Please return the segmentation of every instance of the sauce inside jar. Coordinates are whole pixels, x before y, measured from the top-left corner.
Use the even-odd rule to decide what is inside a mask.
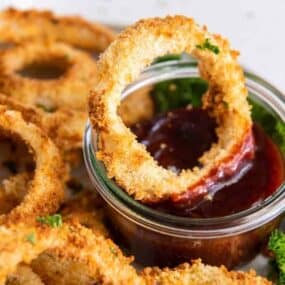
[[[156,204],[151,205],[154,209],[181,216],[207,218],[223,216],[239,212],[259,203],[272,194],[280,185],[284,178],[284,163],[282,155],[279,149],[265,133],[258,124],[254,124],[253,131],[255,142],[255,158],[249,164],[244,173],[237,173],[235,177],[231,177],[224,186],[211,196],[207,196],[202,199],[193,207],[189,208],[175,205],[170,201],[166,201]],[[203,110],[199,108],[181,108],[156,116],[151,120],[133,125],[132,130],[137,136],[138,141],[144,144],[148,150],[160,165],[177,173],[184,169],[192,168],[195,166],[200,166],[198,160],[200,156],[212,146],[210,145],[218,140],[215,132],[216,124],[214,120]]]

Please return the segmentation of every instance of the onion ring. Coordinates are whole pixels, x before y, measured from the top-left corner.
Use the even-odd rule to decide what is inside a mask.
[[[81,48],[101,52],[114,40],[115,36],[111,29],[97,23],[90,23],[79,17],[59,17],[48,11],[26,10],[22,11],[10,8],[0,12],[0,40],[5,42],[20,43],[24,41],[29,41],[34,39],[59,41]]]
[[[60,228],[52,228],[47,226],[35,227],[19,224],[10,227],[0,226],[0,284],[4,284],[8,275],[14,272],[18,264],[22,262],[29,263],[40,254],[47,250],[52,250],[65,259],[69,259],[87,266],[94,279],[105,284],[141,284],[141,279],[137,274],[135,270],[130,264],[133,258],[128,258],[123,255],[120,250],[112,241],[101,236],[97,236],[90,230],[76,224],[68,224],[64,223]],[[33,243],[26,239],[33,235]]]
[[[22,139],[29,147],[35,158],[35,162],[36,166],[32,182],[28,184],[27,194],[25,196],[22,202],[8,213],[0,215],[0,224],[10,223],[22,221],[31,222],[29,221],[34,221],[36,216],[49,213],[56,210],[59,206],[59,202],[63,199],[63,189],[66,172],[59,153],[56,147],[48,137],[35,125],[24,120],[19,112],[9,110],[4,106],[0,106],[0,130],[9,136],[16,136]]]
[[[40,254],[48,250],[53,250],[63,259],[71,260],[80,264],[89,269],[90,276],[94,282],[105,284],[138,284],[142,285],[165,284],[173,285],[180,284],[226,284],[250,284],[271,285],[270,281],[256,275],[253,270],[248,273],[228,271],[223,266],[219,268],[202,264],[200,260],[194,261],[192,265],[186,264],[181,265],[174,269],[169,269],[147,268],[139,276],[136,271],[130,264],[133,258],[128,258],[122,255],[120,250],[112,241],[101,236],[97,236],[91,231],[77,224],[66,224],[64,223],[61,228],[51,228],[46,226],[40,227],[33,227],[21,224],[11,226],[11,227],[0,226],[0,284],[5,284],[8,275],[12,274],[21,262],[28,264]],[[75,280],[82,283],[67,283],[70,284],[86,284],[90,279],[83,278]],[[26,239],[33,234],[33,243]],[[58,284],[67,284],[65,283],[55,283]]]
[[[108,176],[115,179],[122,188],[136,199],[148,203],[161,201],[163,199],[172,199],[175,203],[191,197],[208,194],[208,185],[220,178],[232,174],[243,159],[252,159],[253,153],[252,123],[249,105],[247,101],[247,90],[245,86],[243,72],[237,61],[237,52],[231,50],[227,41],[216,35],[211,34],[196,24],[193,19],[181,16],[161,18],[143,20],[123,31],[102,55],[98,63],[97,81],[89,98],[90,119],[95,130],[99,133],[97,158],[103,161],[106,167]],[[195,167],[191,170],[183,170],[179,175],[160,166],[146,150],[144,146],[136,141],[135,136],[123,123],[116,110],[120,103],[120,95],[126,86],[138,77],[139,73],[156,58],[168,53],[178,54],[184,52],[189,53],[198,60],[202,77],[209,82],[209,89],[203,101],[203,105],[214,117],[218,124],[217,132],[218,142],[212,145],[211,149],[204,153],[200,160],[202,168]],[[201,45],[207,41],[213,43],[220,52],[218,54],[208,49],[200,49]]]
[[[61,108],[81,110],[85,111],[87,104],[87,95],[91,86],[93,85],[96,71],[96,65],[93,59],[89,55],[84,52],[80,51],[61,43],[48,42],[31,42],[20,45],[4,51],[0,55],[0,81],[1,91],[10,96],[24,103],[37,106],[47,110],[49,113]],[[38,62],[54,62],[55,65],[65,69],[63,74],[55,79],[41,80],[20,75],[18,71],[26,66]]]
[[[87,95],[90,89],[93,84],[96,70],[96,64],[89,55],[81,51],[69,47],[63,44],[47,42],[47,43],[34,42],[12,48],[8,50],[4,51],[0,54],[0,90],[8,96],[20,102],[37,108],[41,110],[42,116],[41,120],[43,127],[59,147],[65,151],[76,149],[82,147],[82,140],[83,132],[87,119],[86,107],[87,103]],[[40,60],[47,61],[56,57],[59,61],[66,60],[67,70],[60,78],[53,80],[40,80],[23,77],[17,74],[17,70],[29,63]]]

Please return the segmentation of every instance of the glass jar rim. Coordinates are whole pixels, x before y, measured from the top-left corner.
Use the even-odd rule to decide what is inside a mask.
[[[282,202],[285,198],[285,183],[278,188],[275,193],[258,204],[250,208],[228,216],[211,218],[194,218],[182,217],[164,213],[153,209],[133,199],[112,180],[107,177],[105,168],[102,162],[98,161],[95,155],[97,143],[97,134],[88,123],[86,130],[83,149],[86,166],[92,181],[99,192],[110,206],[128,219],[152,230],[169,235],[178,236],[189,236],[197,238],[222,237],[234,235],[252,230],[270,221],[281,214],[285,206]],[[164,62],[153,65],[143,71],[139,79],[128,86],[122,93],[122,99],[137,90],[147,85],[166,80],[176,78],[199,76],[197,72],[197,62],[187,59],[185,60],[177,60]],[[260,101],[275,113],[285,122],[285,99],[280,91],[262,78],[251,72],[245,70],[246,84],[251,94],[255,99]]]

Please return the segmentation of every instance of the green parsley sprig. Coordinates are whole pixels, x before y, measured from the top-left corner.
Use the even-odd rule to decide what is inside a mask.
[[[274,262],[274,266],[278,277],[277,278],[277,284],[280,285],[285,285],[285,234],[279,230],[274,230],[271,234],[268,245],[269,250],[271,250],[274,254],[275,258]]]
[[[196,45],[196,48],[203,50],[208,50],[214,53],[215,54],[219,54],[220,52],[220,50],[218,46],[214,45],[211,43],[209,38],[207,38],[202,44],[198,45]]]
[[[61,227],[63,223],[62,220],[62,216],[59,214],[56,214],[52,215],[38,217],[37,216],[36,221],[42,224],[44,224],[48,225],[53,228]]]

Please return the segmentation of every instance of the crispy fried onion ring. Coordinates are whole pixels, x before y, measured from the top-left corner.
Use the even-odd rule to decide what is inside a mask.
[[[40,254],[48,250],[52,250],[63,259],[73,260],[75,262],[81,263],[89,269],[91,275],[95,281],[93,284],[102,282],[102,284],[141,284],[140,279],[135,270],[130,264],[133,259],[124,256],[118,247],[112,241],[101,236],[95,235],[92,231],[77,224],[64,224],[59,228],[53,228],[45,226],[39,227],[34,227],[20,224],[9,227],[0,226],[0,284],[4,284],[8,275],[13,273],[19,263],[23,262],[28,264]],[[32,242],[27,237],[33,236]]]
[[[199,260],[195,261],[192,265],[184,264],[172,269],[147,268],[139,276],[136,271],[130,264],[132,258],[125,257],[120,250],[111,240],[95,234],[90,230],[83,227],[77,224],[72,224],[64,223],[61,228],[37,227],[33,227],[21,224],[11,226],[11,227],[0,226],[0,284],[4,284],[5,280],[15,272],[18,264],[23,263],[28,264],[39,255],[44,252],[54,251],[63,261],[62,268],[65,268],[65,260],[71,260],[77,267],[80,264],[89,271],[89,278],[75,276],[76,283],[65,283],[66,279],[61,280],[59,275],[56,284],[105,284],[116,285],[122,284],[143,285],[165,284],[169,285],[186,284],[200,285],[205,284],[252,284],[269,285],[272,283],[261,277],[256,276],[255,271],[250,271],[249,273],[228,271],[223,266],[219,268],[202,264]],[[74,271],[69,272],[71,278],[74,272],[81,271],[74,266]],[[46,262],[51,262],[50,266],[54,265],[53,260],[47,258]],[[33,236],[32,242],[27,237]],[[48,281],[46,284],[55,284]]]
[[[30,10],[22,11],[11,8],[0,12],[0,41],[5,42],[20,43],[24,41],[29,41],[35,39],[46,39],[63,42],[73,46],[85,49],[88,49],[99,52],[103,51],[113,40],[115,36],[111,30],[104,26],[97,23],[90,23],[79,17],[59,17],[48,11],[42,11]]]
[[[90,88],[94,82],[94,76],[96,72],[96,65],[93,59],[89,55],[84,52],[80,51],[61,43],[56,43],[47,41],[41,42],[31,42],[20,45],[4,51],[0,53],[0,77],[1,91],[8,95],[13,97],[21,102],[37,106],[51,112],[61,108],[81,110],[86,110],[87,98]],[[43,63],[52,64],[63,69],[63,74],[57,78],[44,80],[29,77],[19,74],[19,71],[30,65]]]
[[[35,159],[35,169],[32,181],[26,184],[28,188],[26,191],[27,193],[20,204],[11,210],[9,213],[0,215],[0,223],[10,223],[22,221],[34,221],[36,216],[46,214],[56,210],[63,198],[63,185],[66,173],[62,160],[57,148],[49,138],[35,125],[24,120],[19,112],[9,110],[4,106],[0,106],[0,129],[2,133],[8,136],[15,136],[21,139],[25,143],[27,144]]]
[[[61,149],[67,150],[81,147],[82,143],[82,136],[87,117],[86,110],[87,100],[87,96],[92,85],[93,86],[96,69],[95,63],[89,55],[84,52],[79,51],[60,43],[42,42],[34,42],[14,47],[0,53],[0,91],[19,102],[24,103],[37,108],[41,110],[43,127],[55,141]],[[66,70],[63,75],[56,79],[42,80],[26,77],[18,74],[18,70],[32,63],[41,62],[53,62],[58,65],[63,66]]]
[[[231,50],[228,42],[219,36],[210,34],[205,27],[198,26],[192,19],[180,16],[162,18],[157,18],[140,21],[132,27],[126,29],[110,46],[103,54],[98,62],[97,81],[89,99],[90,116],[94,129],[98,131],[99,136],[97,157],[104,162],[109,178],[115,178],[117,183],[136,199],[146,202],[154,202],[169,198],[177,202],[187,198],[208,193],[208,187],[218,180],[234,173],[242,160],[247,157],[251,160],[253,153],[252,124],[249,105],[247,101],[247,90],[245,86],[243,72],[236,59],[238,53]],[[217,129],[218,142],[200,158],[201,168],[195,167],[177,174],[158,165],[152,156],[148,153],[143,145],[137,142],[134,134],[123,123],[117,112],[117,108],[120,103],[120,96],[124,88],[136,78],[144,68],[150,64],[157,57],[169,53],[181,53],[188,52],[199,61],[199,66],[202,77],[209,82],[209,89],[204,98],[203,105],[214,117],[219,125]],[[218,46],[220,53],[216,54],[210,50],[197,48],[202,45],[207,39],[214,45]]]

